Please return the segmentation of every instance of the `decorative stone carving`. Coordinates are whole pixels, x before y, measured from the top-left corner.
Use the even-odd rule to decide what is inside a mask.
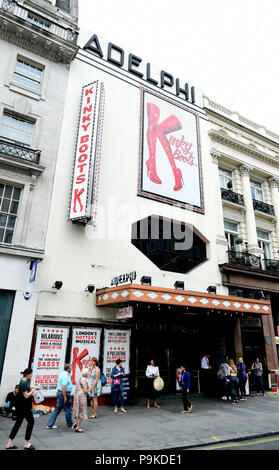
[[[212,162],[218,165],[221,157],[221,154],[217,151],[215,149],[211,149],[210,153],[212,158]]]
[[[270,177],[269,180],[268,179],[271,188],[277,188],[278,190],[279,186],[279,179],[278,179],[274,177]]]
[[[248,176],[248,178],[252,169],[251,167],[243,165],[243,167],[242,165],[239,169],[241,176]]]

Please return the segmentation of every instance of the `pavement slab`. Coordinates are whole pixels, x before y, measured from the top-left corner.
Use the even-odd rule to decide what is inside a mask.
[[[56,421],[57,430],[49,430],[45,429],[50,415],[36,417],[32,437],[32,442],[38,450],[148,450],[185,449],[198,446],[275,434],[279,432],[279,393],[267,393],[266,398],[253,396],[235,406],[228,402],[216,398],[194,397],[190,399],[194,409],[191,414],[181,414],[182,406],[182,401],[180,397],[173,399],[161,399],[161,409],[152,408],[147,409],[143,402],[127,407],[129,413],[113,413],[113,408],[109,406],[100,406],[98,419],[93,420],[87,420],[82,423],[84,434],[78,434],[71,430],[67,430],[63,413],[59,415]],[[11,419],[0,417],[0,448],[4,449],[11,429],[14,423]],[[18,433],[14,442],[19,448],[23,448],[26,423],[24,423]]]

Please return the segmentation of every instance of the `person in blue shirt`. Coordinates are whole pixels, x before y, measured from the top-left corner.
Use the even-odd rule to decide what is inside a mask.
[[[181,365],[180,368],[182,373],[181,374],[182,397],[184,409],[181,413],[183,414],[186,413],[190,413],[192,410],[192,406],[189,400],[188,399],[187,395],[190,391],[190,373],[186,371],[186,369],[185,365]]]
[[[58,384],[57,399],[56,407],[49,419],[46,429],[57,429],[58,426],[55,426],[55,422],[57,417],[63,408],[65,413],[67,428],[72,430],[73,426],[72,414],[71,401],[71,392],[73,387],[70,376],[72,368],[71,364],[65,364],[64,371],[60,373],[58,380]]]
[[[125,413],[128,411],[124,409],[124,396],[123,394],[124,390],[123,377],[125,376],[125,372],[123,367],[122,366],[122,362],[120,359],[116,359],[116,364],[112,370],[111,375],[112,380],[111,389],[113,395],[114,413],[117,413],[118,409],[118,404],[120,404],[120,406],[121,412]]]

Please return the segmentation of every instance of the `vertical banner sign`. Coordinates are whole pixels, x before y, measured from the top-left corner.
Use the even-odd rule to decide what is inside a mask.
[[[64,369],[65,357],[68,334],[68,328],[38,326],[33,367],[33,375],[31,381],[31,387],[38,384],[41,388],[44,397],[52,397],[56,396],[57,390],[58,376]]]
[[[103,387],[103,393],[107,394],[111,393],[111,372],[116,363],[117,358],[122,360],[122,365],[125,371],[124,386],[124,398],[126,401],[129,397],[130,383],[130,368],[129,364],[130,360],[130,342],[131,330],[120,330],[104,329],[104,353],[103,372],[107,379],[107,383],[105,387]]]
[[[93,367],[92,360],[95,357],[99,359],[100,351],[100,338],[101,330],[97,328],[82,328],[73,328],[72,333],[72,349],[71,353],[72,373],[71,379],[74,387],[81,376],[81,372],[83,368],[87,368],[91,372]]]
[[[96,177],[95,173],[99,171],[96,165],[97,156],[99,149],[98,136],[99,132],[99,119],[102,114],[101,99],[101,95],[103,95],[103,86],[98,81],[83,87],[76,149],[73,172],[73,176],[69,216],[69,220],[84,223],[92,218],[93,204],[96,199],[95,195],[96,189],[95,184]]]

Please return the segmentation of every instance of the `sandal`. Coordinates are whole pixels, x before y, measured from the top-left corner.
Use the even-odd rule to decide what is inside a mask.
[[[83,433],[84,431],[80,429],[76,429],[75,432],[79,433]]]
[[[92,415],[87,418],[89,419],[94,419],[97,417],[94,415]]]
[[[10,447],[6,447],[7,450],[12,449],[17,449],[18,447],[14,445]]]

